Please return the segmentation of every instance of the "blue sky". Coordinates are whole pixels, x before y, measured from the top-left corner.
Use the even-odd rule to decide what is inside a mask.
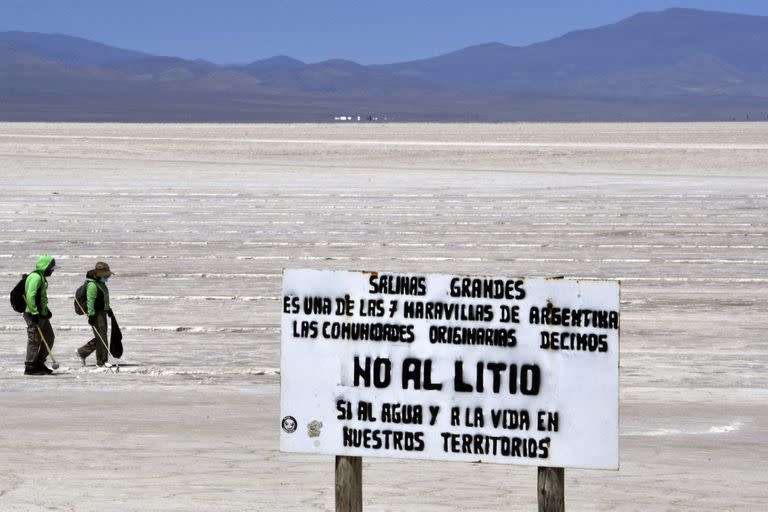
[[[60,33],[82,37],[117,46],[156,54],[205,59],[219,63],[242,63],[278,55],[287,55],[308,62],[316,62],[331,58],[344,58],[364,64],[387,63],[430,57],[476,44],[495,41],[513,45],[525,45],[553,38],[570,31],[612,23],[641,11],[654,11],[672,7],[688,7],[768,16],[768,0],[675,0],[538,0],[524,1],[506,0],[385,0],[216,0],[2,0],[0,7],[0,29]]]

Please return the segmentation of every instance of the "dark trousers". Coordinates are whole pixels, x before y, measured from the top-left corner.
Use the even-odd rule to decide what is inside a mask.
[[[85,358],[95,351],[96,355],[96,362],[98,366],[102,366],[107,362],[108,356],[108,348],[109,340],[107,337],[108,322],[107,321],[108,317],[106,311],[98,311],[95,316],[96,320],[92,328],[94,336],[92,339],[78,349],[78,353],[81,357]]]
[[[40,337],[41,333],[50,348],[54,345],[55,336],[49,320],[46,318],[41,318],[37,323],[33,320],[32,315],[25,312],[23,316],[26,322],[28,338],[25,364],[30,366],[43,365],[48,356],[48,352]]]

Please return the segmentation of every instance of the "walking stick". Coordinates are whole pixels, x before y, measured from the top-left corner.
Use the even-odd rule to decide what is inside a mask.
[[[96,335],[102,343],[106,350],[109,356],[109,347],[104,339],[99,332],[94,326],[89,324],[92,330]],[[82,313],[82,314],[87,316],[87,313],[83,307],[79,302],[75,296],[75,302]],[[105,362],[104,366],[111,370],[113,365],[109,362]],[[119,363],[115,363],[116,371],[119,372]]]
[[[44,336],[39,326],[40,325],[36,325],[37,330],[40,337],[52,361],[52,365],[51,365],[53,369],[59,369],[59,364],[56,360],[53,353]]]

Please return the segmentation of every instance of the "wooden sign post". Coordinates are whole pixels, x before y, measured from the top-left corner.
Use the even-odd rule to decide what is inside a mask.
[[[362,457],[335,456],[335,512],[362,512]],[[537,491],[539,512],[564,512],[565,508],[564,487],[564,468],[538,467]]]
[[[335,508],[336,512],[362,512],[362,457],[346,456],[335,456]]]
[[[565,507],[564,488],[564,468],[544,467],[538,467],[537,491],[538,499],[538,512],[564,512]]]

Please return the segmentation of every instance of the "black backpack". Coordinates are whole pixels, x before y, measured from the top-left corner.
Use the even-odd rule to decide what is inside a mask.
[[[28,274],[23,274],[20,281],[17,283],[10,293],[10,300],[11,306],[13,310],[19,313],[24,313],[27,305],[25,299],[25,285]]]
[[[77,288],[74,297],[74,307],[76,315],[82,315],[86,314],[85,308],[87,307],[87,289],[88,281],[86,280],[81,286]]]

